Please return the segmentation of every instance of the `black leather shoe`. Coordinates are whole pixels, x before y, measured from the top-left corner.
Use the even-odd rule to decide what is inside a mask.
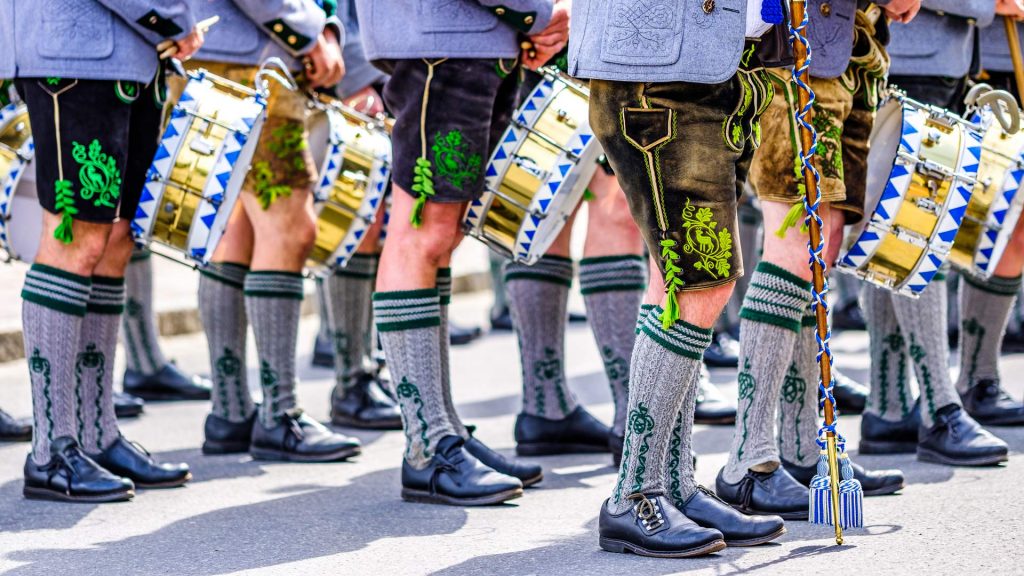
[[[667,558],[680,558],[707,555],[727,548],[723,534],[715,529],[702,527],[686,516],[671,503],[670,499],[661,494],[635,494],[630,497],[636,502],[632,507],[620,514],[609,512],[607,499],[602,505],[599,520],[599,545],[603,550],[619,553],[631,552],[643,556]]]
[[[190,376],[181,371],[172,361],[162,367],[156,374],[146,375],[130,370],[125,370],[123,391],[148,401],[210,400],[211,395],[211,383],[208,379],[195,375]]]
[[[335,386],[331,393],[331,422],[335,425],[366,429],[387,430],[402,430],[401,412],[397,402],[383,390],[377,378],[373,374],[363,373],[357,375],[355,384],[346,389],[339,385]]]
[[[132,418],[140,416],[144,410],[144,400],[130,394],[114,391],[113,398],[115,410],[115,414],[117,418]]]
[[[462,506],[477,506],[497,504],[522,496],[523,492],[522,483],[518,479],[498,472],[480,462],[466,449],[462,437],[450,434],[440,439],[435,452],[428,465],[423,470],[415,470],[403,457],[402,474],[402,498],[407,501]]]
[[[913,410],[902,420],[895,422],[888,421],[873,413],[865,412],[862,417],[861,424],[861,437],[859,448],[860,454],[888,454],[915,453],[917,449],[918,431],[920,424],[920,411],[919,404],[915,404]]]
[[[5,442],[12,442],[31,441],[32,437],[32,428],[31,421],[15,418],[2,410],[0,410],[0,441]]]
[[[773,540],[786,533],[785,523],[781,517],[769,515],[751,516],[741,513],[719,498],[713,492],[699,485],[697,491],[678,507],[681,512],[702,527],[716,529],[722,533],[728,546],[753,546],[763,544]]]
[[[23,495],[27,498],[32,499],[95,503],[124,501],[129,500],[134,496],[134,483],[129,479],[117,476],[102,467],[84,453],[72,437],[60,437],[51,442],[51,462],[41,466],[34,463],[30,453],[27,457],[24,467],[24,480]]]
[[[482,330],[479,326],[467,327],[459,325],[449,321],[448,330],[449,328],[449,341],[452,346],[457,346],[466,345],[472,342],[482,336]]]
[[[552,420],[537,416],[521,413],[517,417],[514,430],[514,434],[517,445],[517,454],[531,456],[582,453],[600,453],[609,451],[608,438],[611,432],[609,428],[601,423],[581,406],[578,407],[563,420]]]
[[[856,299],[843,306],[835,308],[832,313],[832,328],[835,330],[866,330],[866,322],[861,309]]]
[[[571,312],[571,310],[568,314],[568,323],[587,323],[587,318],[586,314],[577,312]]]
[[[182,486],[192,478],[188,465],[183,463],[173,464],[157,463],[146,450],[136,443],[129,442],[122,435],[107,449],[92,457],[97,463],[112,473],[132,480],[138,488],[168,488]]]
[[[487,446],[474,436],[475,426],[465,426],[471,437],[465,441],[464,449],[482,463],[499,473],[514,477],[520,480],[524,488],[537,484],[543,479],[543,468],[538,464],[524,462],[506,457]]]
[[[699,424],[722,425],[734,425],[736,417],[736,406],[728,400],[712,382],[706,368],[702,367],[700,374],[694,414],[694,423]]]
[[[739,354],[739,342],[733,338],[727,331],[715,331],[710,345],[704,353],[703,359],[706,365],[712,367],[737,367]]]
[[[513,326],[512,319],[509,307],[505,306],[500,311],[492,311],[491,317],[490,319],[492,331],[513,331]]]
[[[312,365],[316,367],[327,368],[334,368],[334,359],[335,355],[334,344],[331,338],[327,337],[323,337],[318,333],[314,343],[312,359]]]
[[[990,379],[985,379],[979,381],[960,396],[964,407],[968,414],[980,424],[988,426],[1015,426],[1024,424],[1024,403],[1019,402],[1014,399],[1002,389],[998,380]]]
[[[233,422],[212,413],[207,415],[204,425],[204,442],[202,446],[202,453],[210,455],[242,453],[248,452],[250,448],[253,428],[256,417],[256,410],[244,422]]]
[[[331,431],[307,415],[300,409],[292,409],[282,416],[274,427],[267,429],[257,418],[253,423],[250,453],[254,459],[263,460],[301,462],[331,462],[343,460],[359,454],[361,450],[360,440]]]
[[[835,380],[835,385],[833,391],[833,395],[836,401],[838,408],[842,414],[846,415],[863,413],[866,405],[869,391],[867,387],[854,380],[834,368],[832,372]]]
[[[786,520],[807,520],[809,512],[809,495],[807,486],[801,484],[791,476],[782,466],[770,473],[749,471],[738,483],[732,484],[725,481],[723,477],[724,470],[720,471],[716,479],[716,493],[723,500],[738,510],[747,514],[770,515],[777,515]]]
[[[904,487],[904,476],[902,472],[894,469],[869,471],[858,464],[851,462],[854,474],[854,478],[860,481],[865,496],[875,496],[893,494]],[[790,475],[804,486],[808,486],[816,473],[816,465],[806,466],[800,466],[783,460],[782,465]]]
[[[608,448],[612,455],[614,468],[620,468],[622,456],[624,445],[624,437],[613,433],[609,433],[608,438]]]
[[[917,449],[918,460],[928,462],[958,466],[979,466],[994,465],[1008,460],[1008,447],[1003,441],[997,438],[983,428],[975,421],[958,405],[952,404],[938,409],[935,416],[935,425],[929,429],[923,427],[919,428],[919,441]]]

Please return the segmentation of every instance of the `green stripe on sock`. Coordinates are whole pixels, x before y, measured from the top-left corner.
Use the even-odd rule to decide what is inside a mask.
[[[373,302],[384,301],[405,300],[429,298],[437,298],[439,294],[436,288],[425,288],[412,290],[400,291],[375,292],[372,296]]]
[[[1007,296],[1014,296],[1020,291],[1022,284],[1022,276],[1018,276],[1009,278],[993,276],[987,280],[983,280],[973,277],[968,274],[963,274],[962,277],[966,283],[977,289],[988,293]]]
[[[762,260],[756,266],[755,271],[774,276],[805,290],[810,291],[811,287],[811,282],[803,279],[796,275],[778,266]]]
[[[636,255],[614,255],[610,256],[607,256],[584,258],[580,260],[580,267],[591,265],[605,263],[630,262],[637,262],[644,263],[645,261],[644,257]]]
[[[45,275],[55,276],[88,287],[91,283],[90,277],[86,276],[82,276],[57,268],[41,264],[33,264],[29,270],[30,273],[35,272]]]
[[[53,299],[37,293],[23,290],[21,296],[23,300],[60,312],[75,316],[83,317],[86,312],[86,304],[77,305],[62,301]]]
[[[742,319],[773,325],[795,332],[799,332],[801,325],[801,319],[786,318],[776,315],[758,311],[746,307],[742,307],[738,316]]]

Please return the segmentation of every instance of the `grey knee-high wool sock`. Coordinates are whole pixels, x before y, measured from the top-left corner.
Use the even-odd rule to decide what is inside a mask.
[[[349,389],[357,380],[357,375],[367,370],[368,354],[366,334],[371,330],[371,299],[379,259],[376,255],[354,254],[344,268],[336,270],[334,274],[324,280],[328,314],[326,319],[335,347],[335,377],[337,385],[343,389]]]
[[[736,429],[723,477],[730,483],[740,482],[749,469],[772,471],[779,463],[778,445],[775,436],[776,411],[779,403],[779,395],[801,327],[801,320],[811,297],[810,283],[787,271],[766,261],[760,261],[752,275],[740,314],[741,349]]]
[[[160,347],[158,327],[153,302],[152,274],[151,254],[144,250],[138,250],[133,253],[125,274],[126,293],[125,312],[122,316],[122,334],[126,355],[127,369],[144,374],[153,374],[160,370],[168,362]]]
[[[899,421],[910,413],[914,404],[913,391],[908,387],[911,369],[906,337],[901,329],[893,308],[893,297],[887,290],[865,283],[860,292],[860,303],[864,313],[869,337],[870,365],[869,395],[865,411],[891,422]]]
[[[982,280],[963,275],[960,292],[961,327],[960,332],[960,374],[956,385],[959,392],[963,393],[982,380],[1000,380],[998,363],[1002,341],[1014,302],[1022,284],[1021,276],[1007,278],[994,276],[987,280]]]
[[[33,428],[32,459],[39,466],[50,461],[50,442],[59,437],[77,437],[77,427],[74,378],[76,357],[83,319],[91,290],[91,278],[73,274],[47,265],[33,264],[27,273],[21,296],[25,355],[28,361],[33,407]]]
[[[327,279],[317,276],[314,280],[317,309],[319,321],[317,339],[322,341],[333,342],[333,335],[330,324],[329,317],[329,296],[327,284]]]
[[[638,313],[646,282],[646,263],[643,257],[634,255],[621,255],[584,259],[580,261],[580,285],[591,327],[603,361],[615,408],[612,431],[619,436],[624,434],[628,399],[629,365],[635,340]]]
[[[103,451],[116,441],[120,435],[117,423],[113,399],[113,372],[119,326],[125,303],[125,279],[93,276],[91,292],[87,305],[87,311],[82,323],[79,344],[75,362],[75,377],[79,442],[87,453],[97,454]]]
[[[201,269],[198,289],[200,318],[207,338],[213,384],[212,399],[212,413],[233,422],[245,422],[256,409],[247,382],[247,334],[248,324],[244,291],[245,278],[249,271],[248,267],[236,264],[212,262]]]
[[[523,413],[556,420],[565,418],[578,407],[578,401],[567,384],[564,369],[564,336],[567,318],[567,302],[573,274],[572,261],[566,258],[546,256],[530,267],[511,261],[505,267],[506,293],[520,350],[523,381]]]
[[[441,438],[457,433],[449,420],[445,408],[439,343],[441,322],[438,291],[434,288],[421,290],[378,292],[373,295],[374,316],[392,376],[392,380],[401,411],[406,442],[405,460],[414,468],[421,469],[428,465]]]
[[[902,332],[906,336],[909,352],[920,388],[921,415],[923,426],[930,427],[934,425],[934,416],[937,410],[951,404],[961,405],[949,372],[949,348],[946,328],[947,324],[946,306],[947,287],[943,277],[937,274],[930,285],[922,291],[919,299],[915,300],[895,294],[891,295],[894,312]]]
[[[818,459],[819,451],[815,442],[818,429],[818,385],[820,378],[820,368],[816,359],[818,348],[816,337],[817,332],[816,319],[809,305],[801,321],[801,330],[794,346],[792,359],[785,375],[781,389],[779,427],[779,448],[782,459],[790,463],[802,466],[814,465]]]
[[[275,426],[283,414],[296,406],[296,342],[303,292],[303,278],[300,273],[283,271],[251,271],[245,276],[244,287],[245,305],[248,317],[253,328],[259,361],[261,387],[263,392],[263,401],[259,409],[259,420],[267,428]]]
[[[436,286],[439,296],[439,312],[440,316],[439,337],[439,349],[441,370],[442,388],[445,410],[450,423],[459,435],[468,440],[470,436],[468,430],[461,421],[454,406],[451,389],[450,364],[450,347],[449,316],[448,312],[452,293],[452,276],[450,267],[438,268],[436,280]]]
[[[631,362],[629,404],[622,460],[616,484],[608,504],[610,511],[620,513],[628,509],[633,503],[628,497],[635,493],[665,492],[668,485],[670,452],[672,448],[671,437],[688,396],[696,396],[695,388],[704,352],[711,343],[712,331],[677,320],[668,330],[664,329],[659,318],[663,310],[656,306],[645,317],[636,341]],[[680,484],[679,490],[693,490]],[[692,407],[688,411],[692,423]],[[686,479],[689,483],[693,483],[692,476]]]

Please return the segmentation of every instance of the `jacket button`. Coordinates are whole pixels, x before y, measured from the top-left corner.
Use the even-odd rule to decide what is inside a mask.
[[[158,16],[154,15],[149,18],[149,23],[154,25],[157,24],[158,20]]]
[[[290,45],[294,45],[297,41],[297,39],[295,35],[290,35],[287,39],[288,44]]]
[[[506,11],[504,7],[496,7],[494,11],[497,16],[502,16],[504,15]]]
[[[827,2],[823,2],[820,6],[820,11],[823,16],[827,17],[831,17],[832,11],[831,4]]]
[[[523,20],[525,24],[530,25],[534,22],[534,20],[533,16],[526,16]]]
[[[275,23],[273,27],[273,31],[276,33],[280,33],[282,32],[284,28],[282,23]]]
[[[714,10],[716,5],[715,0],[703,0],[702,8],[705,14],[710,14]]]

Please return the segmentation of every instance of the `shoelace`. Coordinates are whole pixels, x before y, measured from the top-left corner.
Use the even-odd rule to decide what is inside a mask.
[[[431,495],[437,493],[437,482],[441,474],[456,472],[458,469],[455,463],[449,460],[443,454],[435,454],[435,458],[439,463],[432,474],[429,485]]]
[[[632,493],[625,498],[628,500],[634,500],[638,502],[634,507],[635,512],[646,530],[652,531],[660,527],[664,522],[663,517],[656,503],[648,498],[645,494],[639,493]]]

